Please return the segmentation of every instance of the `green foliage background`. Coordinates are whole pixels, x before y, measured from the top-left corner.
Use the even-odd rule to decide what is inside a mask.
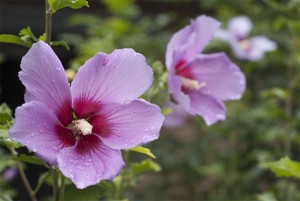
[[[166,86],[164,82],[165,76],[164,58],[167,43],[173,33],[189,23],[190,19],[202,14],[209,15],[221,21],[224,28],[231,18],[240,15],[249,16],[254,25],[251,35],[264,35],[277,42],[278,50],[267,54],[262,60],[256,62],[240,61],[235,58],[227,44],[214,41],[206,48],[205,53],[225,51],[247,76],[247,89],[241,101],[227,102],[227,120],[216,124],[210,127],[206,126],[201,118],[190,118],[188,123],[184,126],[176,129],[162,129],[160,138],[148,146],[157,158],[156,163],[160,164],[161,168],[145,160],[146,169],[150,167],[159,172],[140,175],[138,180],[133,180],[130,170],[142,168],[132,166],[123,178],[118,178],[114,181],[115,185],[122,179],[129,178],[123,190],[127,198],[134,200],[205,200],[216,201],[220,200],[241,201],[255,200],[266,201],[293,201],[300,200],[300,186],[299,179],[287,178],[276,178],[276,176],[291,176],[291,172],[284,172],[287,166],[292,167],[294,177],[299,177],[299,164],[289,160],[300,161],[300,26],[300,0],[206,0],[190,1],[178,0],[174,1],[168,0],[162,1],[167,5],[179,7],[190,2],[200,11],[195,15],[179,9],[145,14],[139,6],[143,0],[101,0],[107,10],[103,15],[81,14],[75,15],[67,19],[68,26],[78,26],[83,27],[85,33],[61,33],[60,38],[68,43],[76,56],[69,61],[68,67],[75,72],[88,59],[99,51],[109,53],[117,48],[130,47],[143,54],[147,59],[148,63],[154,70],[156,80],[154,86],[143,96],[147,99],[162,106],[170,98],[165,94]],[[141,156],[133,154],[129,159],[133,162],[138,161]],[[93,187],[86,192],[99,192],[98,187]],[[109,183],[103,183],[102,187],[111,188]],[[66,197],[70,196],[68,192],[73,187],[69,186],[66,193]],[[148,3],[160,4],[156,1],[144,1]],[[285,156],[289,157],[274,163]],[[269,170],[275,171],[276,175]]]

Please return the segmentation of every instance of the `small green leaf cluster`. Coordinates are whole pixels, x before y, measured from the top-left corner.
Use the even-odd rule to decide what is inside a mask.
[[[85,6],[88,7],[88,1],[86,0],[48,0],[48,2],[51,14],[52,13],[54,13],[59,10],[63,8],[68,7],[74,9],[79,9]]]
[[[22,46],[29,48],[31,47],[33,43],[40,41],[44,41],[46,40],[46,36],[44,32],[41,36],[37,37],[33,34],[30,27],[28,27],[20,30],[19,36],[10,34],[0,34],[0,43],[7,43],[14,44]],[[62,46],[68,50],[70,50],[70,48],[66,42],[62,40],[58,41],[54,41],[49,44],[52,46]]]

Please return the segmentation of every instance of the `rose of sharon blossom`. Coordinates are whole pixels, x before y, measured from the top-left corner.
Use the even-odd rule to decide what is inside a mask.
[[[166,65],[168,69],[168,78],[169,92],[178,104],[179,104],[190,114],[195,115],[199,115],[203,117],[207,125],[211,125],[219,120],[225,120],[226,108],[222,101],[240,99],[245,87],[245,77],[238,67],[228,59],[224,53],[204,54],[198,53],[203,50],[219,27],[220,23],[214,19],[206,16],[200,16],[191,22],[191,24],[176,32],[171,39],[167,47],[166,58]]]
[[[270,40],[266,36],[261,36],[247,37],[252,28],[252,24],[249,18],[245,16],[240,16],[230,20],[228,26],[227,30],[220,29],[216,34],[214,38],[221,40],[228,41],[233,51],[237,58],[246,60],[255,61],[262,59],[266,52],[275,50],[277,46],[276,43]]]
[[[101,180],[113,178],[118,174],[124,165],[120,149],[127,149],[157,139],[164,119],[158,106],[137,98],[152,85],[152,70],[147,65],[144,57],[131,49],[124,49],[116,50],[109,54],[99,53],[85,63],[79,70],[70,87],[60,61],[50,47],[42,41],[35,44],[23,58],[21,64],[22,71],[18,75],[26,88],[25,99],[25,104],[17,108],[15,116],[15,122],[9,133],[10,138],[24,144],[38,156],[53,166],[57,166],[65,176],[71,179],[79,189],[98,183]]]
[[[169,102],[165,105],[171,110],[171,113],[165,116],[165,119],[163,125],[164,126],[168,128],[177,128],[182,126],[187,123],[188,117],[189,115],[180,105],[172,103],[173,102]]]

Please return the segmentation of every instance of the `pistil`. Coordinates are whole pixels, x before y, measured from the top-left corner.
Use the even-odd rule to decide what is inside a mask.
[[[81,135],[85,136],[86,135],[92,134],[92,131],[93,127],[89,122],[84,119],[76,119],[78,120],[74,120],[73,119],[71,128],[73,132],[76,138],[77,137]]]
[[[187,89],[193,90],[195,89],[197,90],[207,85],[205,84],[207,83],[203,82],[199,83],[197,80],[189,79],[190,78],[185,78],[183,77],[182,79],[183,83],[182,81],[182,86]]]

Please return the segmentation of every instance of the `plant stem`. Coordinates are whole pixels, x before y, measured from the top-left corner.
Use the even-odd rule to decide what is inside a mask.
[[[60,192],[59,201],[63,201],[64,199],[65,185],[65,179],[64,175],[61,174],[61,185]]]
[[[14,157],[15,155],[16,159],[16,164],[22,181],[24,185],[26,190],[29,195],[31,201],[37,201],[37,199],[33,190],[32,189],[32,188],[28,180],[24,171],[21,163],[18,158],[18,154],[14,148],[10,148],[11,151]]]
[[[116,191],[114,197],[114,199],[119,200],[121,200],[123,196],[122,195],[124,190],[123,186],[125,178],[124,177],[125,167],[121,172],[120,176],[120,181],[119,186],[116,186]],[[128,150],[124,151],[124,161],[127,167],[128,164],[129,166],[129,159],[130,161],[129,155],[130,157],[130,152],[131,151]]]
[[[54,201],[57,201],[58,197],[58,181],[57,177],[58,177],[57,171],[56,169],[52,169],[51,172],[52,172],[53,182],[53,193]]]
[[[48,0],[45,0],[45,27],[46,39],[46,43],[49,44],[50,44],[51,40],[51,36],[52,22],[52,17],[51,8],[50,10]]]
[[[296,60],[295,62],[296,56],[296,51],[297,51],[295,46],[297,43],[297,39],[295,35],[292,35],[291,39],[290,48],[291,53],[290,54],[290,58],[287,67],[287,73],[288,87],[287,85],[288,96],[285,105],[285,111],[287,119],[286,126],[287,133],[284,144],[285,154],[290,157],[291,151],[291,139],[292,141],[291,127],[290,122],[293,116],[292,112],[293,110],[293,106],[294,90],[297,85],[294,84],[294,80],[298,79],[295,72]]]

